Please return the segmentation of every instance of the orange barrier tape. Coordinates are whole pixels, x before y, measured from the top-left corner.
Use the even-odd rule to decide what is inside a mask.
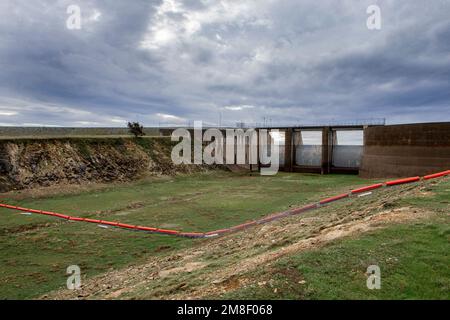
[[[325,204],[339,200],[345,198],[349,197],[349,195],[347,192],[346,194],[342,194],[337,196],[331,197],[320,201],[319,203],[321,204]]]
[[[376,189],[383,187],[383,185],[382,183],[378,183],[373,185],[360,188],[352,190],[351,193],[354,194],[361,193]]]
[[[425,176],[424,179],[427,180],[436,178],[446,176],[446,175],[450,175],[450,170],[442,172],[429,175]]]
[[[157,229],[155,228],[141,226],[137,226],[139,227],[135,227],[139,230],[153,232],[157,231]]]
[[[396,185],[403,184],[420,181],[420,177],[418,175],[417,177],[413,177],[402,179],[390,181],[386,182],[387,187],[388,186],[392,186]]]
[[[157,229],[156,232],[166,234],[175,235],[180,233],[179,231],[171,230],[161,229]]]
[[[122,228],[131,229],[136,229],[136,226],[122,223],[117,223],[117,226]]]
[[[225,232],[230,232],[230,230],[228,227],[227,229],[223,229],[212,231],[205,233],[207,235],[218,234],[227,233]]]
[[[101,220],[100,223],[101,225],[112,226],[116,227],[118,224],[117,222],[112,222]]]
[[[73,217],[69,217],[69,220],[74,221],[79,221],[77,222],[84,221],[84,219],[83,218]]]
[[[38,210],[30,209],[29,211],[30,213],[34,213],[38,214],[42,211]]]
[[[272,214],[257,220],[245,223],[232,227],[203,233],[189,232],[184,232],[140,226],[131,225],[117,222],[108,221],[86,218],[75,217],[53,212],[32,209],[9,205],[0,203],[0,208],[4,208],[14,210],[39,214],[52,216],[76,222],[85,222],[111,226],[128,229],[144,231],[154,233],[158,233],[193,238],[203,238],[221,235],[222,234],[245,229],[258,224],[266,223],[289,216],[298,214],[310,210],[318,208],[321,204],[325,204],[340,200],[349,197],[350,195],[376,189],[383,187],[382,183],[372,185],[352,190],[351,192],[324,199],[317,203],[310,204],[303,207],[288,210],[283,212]],[[420,181],[420,177],[410,177],[412,178],[400,179],[386,182],[386,186],[393,186],[408,183]],[[450,170],[445,171],[425,176],[424,179],[427,180],[450,175]]]
[[[68,219],[71,218],[67,215],[59,214],[55,213],[53,216],[64,219]]]
[[[50,216],[54,216],[54,213],[53,212],[45,211],[41,211],[40,214],[49,215]]]
[[[256,221],[252,221],[254,222],[250,222],[238,225],[231,228],[230,229],[234,230],[238,230],[243,229],[247,227],[249,227],[257,224]]]
[[[278,216],[268,216],[270,217],[266,217],[259,220],[258,221],[259,224],[262,224],[274,221],[274,220],[278,219]]]
[[[296,215],[303,212],[314,209],[318,207],[318,204],[314,203],[306,206],[294,209],[293,209],[290,211],[291,215]]]
[[[183,237],[194,238],[201,238],[205,237],[205,234],[203,233],[187,232],[181,232],[183,233],[179,233],[178,235]]]
[[[90,223],[100,224],[101,222],[100,220],[94,219],[85,218],[84,221]]]

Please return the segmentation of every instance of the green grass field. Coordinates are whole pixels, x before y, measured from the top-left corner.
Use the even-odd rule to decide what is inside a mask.
[[[57,195],[28,198],[17,192],[0,197],[0,201],[25,207],[47,210],[78,216],[188,231],[207,231],[235,225],[267,214],[310,202],[368,182],[352,175],[337,175],[279,174],[274,177],[252,176],[221,172],[147,180],[125,185],[116,185],[100,189],[88,189],[77,194],[63,192]],[[35,298],[47,292],[64,286],[67,278],[65,272],[68,265],[77,265],[81,267],[84,276],[89,277],[109,270],[140,263],[150,256],[166,255],[177,249],[192,247],[205,240],[193,240],[114,229],[104,229],[94,225],[63,221],[39,215],[23,215],[0,208],[0,299]]]
[[[272,266],[258,270],[252,277],[258,279],[273,279],[269,286],[254,285],[234,291],[221,297],[231,299],[446,299],[450,299],[450,179],[425,189],[431,196],[421,196],[407,197],[391,205],[395,207],[410,207],[434,213],[429,218],[403,224],[394,224],[380,230],[370,232],[361,236],[337,240],[322,248],[303,252],[281,259]],[[370,265],[378,265],[381,270],[381,290],[367,290],[365,269]]]
[[[450,226],[441,220],[434,220],[393,226],[355,238],[339,240],[323,248],[300,253],[281,260],[269,269],[261,269],[252,277],[273,280],[268,287],[255,285],[229,293],[221,298],[236,299],[422,299],[450,299],[450,263],[449,249]],[[367,290],[365,269],[370,265],[379,265],[381,272],[381,290]]]

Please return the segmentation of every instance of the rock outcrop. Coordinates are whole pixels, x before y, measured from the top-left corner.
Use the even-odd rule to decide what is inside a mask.
[[[104,138],[30,139],[0,140],[0,193],[15,189],[35,188],[42,186],[48,186],[60,183],[77,184],[88,182],[100,182],[127,181],[148,175],[169,175],[207,170],[205,166],[185,165],[173,165],[170,155],[173,143],[167,138],[154,138],[131,139],[123,138]]]

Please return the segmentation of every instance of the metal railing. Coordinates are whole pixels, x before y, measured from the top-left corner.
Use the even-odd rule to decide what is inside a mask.
[[[314,122],[288,121],[274,121],[270,120],[262,122],[224,122],[220,124],[216,124],[207,122],[203,122],[203,128],[275,128],[298,127],[311,127],[338,126],[342,127],[349,126],[367,126],[386,125],[386,118],[370,118],[368,119],[342,120],[337,120]],[[166,123],[159,122],[158,128],[164,129],[165,128],[194,128],[194,121],[185,121],[187,122],[182,124]]]

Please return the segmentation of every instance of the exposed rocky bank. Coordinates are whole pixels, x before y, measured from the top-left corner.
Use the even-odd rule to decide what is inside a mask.
[[[53,185],[61,183],[78,184],[89,182],[101,182],[126,181],[150,175],[173,175],[179,173],[189,173],[207,170],[205,166],[183,165],[173,165],[170,155],[173,144],[169,138],[135,138],[87,138],[41,139],[22,139],[0,140],[0,193],[16,189],[26,189]]]

